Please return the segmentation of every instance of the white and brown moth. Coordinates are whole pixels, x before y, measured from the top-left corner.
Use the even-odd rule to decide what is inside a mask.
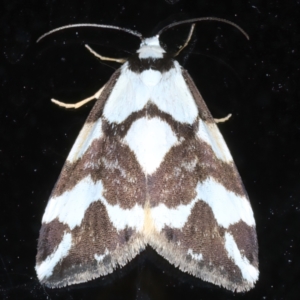
[[[112,26],[90,24],[72,25],[66,27],[93,26],[122,30],[142,38],[140,48],[114,73],[102,89],[94,95],[97,100],[69,155],[51,195],[43,217],[38,244],[36,271],[40,282],[53,288],[85,282],[110,273],[119,266],[124,266],[149,244],[163,257],[183,271],[207,281],[237,292],[246,291],[252,288],[258,279],[258,248],[254,217],[248,197],[229,151],[216,124],[193,81],[186,70],[160,46],[159,36],[165,29],[184,23],[193,23],[203,20],[214,20],[226,22],[237,27],[244,33],[236,24],[216,18],[199,18],[172,24],[160,31],[155,37],[143,38],[138,32]]]

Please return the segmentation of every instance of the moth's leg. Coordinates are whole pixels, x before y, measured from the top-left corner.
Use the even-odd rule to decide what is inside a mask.
[[[192,36],[195,26],[195,24],[192,24],[190,29],[189,34],[183,46],[181,46],[175,55],[175,57],[187,46]]]
[[[90,101],[92,101],[94,99],[99,99],[100,96],[105,86],[105,84],[103,87],[92,96],[84,99],[76,103],[71,104],[62,102],[55,99],[51,99],[52,102],[60,106],[67,108],[72,108],[76,109],[82,106]]]
[[[226,122],[232,115],[233,114],[228,114],[226,117],[217,119],[215,117],[214,119],[215,123],[219,123]]]
[[[95,56],[101,60],[108,61],[114,61],[119,63],[123,63],[127,61],[126,59],[122,59],[114,58],[106,57],[99,54],[89,47],[89,45],[85,45],[86,48]]]

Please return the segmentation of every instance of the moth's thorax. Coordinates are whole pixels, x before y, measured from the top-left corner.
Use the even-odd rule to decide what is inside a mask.
[[[164,55],[163,55],[166,51],[160,46],[159,37],[160,36],[155,36],[153,37],[147,38],[143,40],[141,44],[139,49],[137,51],[138,55],[140,59],[145,59],[150,58],[155,59],[159,59],[164,57]]]

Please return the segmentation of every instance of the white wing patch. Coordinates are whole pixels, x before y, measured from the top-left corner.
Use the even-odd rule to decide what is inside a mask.
[[[122,208],[118,205],[109,205],[103,197],[101,201],[106,207],[110,220],[113,224],[116,229],[119,230],[124,230],[126,227],[130,227],[139,231],[142,229],[144,222],[144,209],[140,206],[137,203],[133,208],[129,209],[124,209]]]
[[[67,161],[71,163],[75,162],[78,159],[83,155],[90,146],[94,140],[101,138],[103,134],[102,129],[102,121],[100,117],[96,122],[92,123],[86,123],[80,132],[80,133],[68,156]]]
[[[201,200],[207,203],[211,208],[218,224],[226,228],[242,220],[249,226],[254,226],[255,222],[249,201],[244,197],[238,196],[234,193],[228,190],[211,178],[207,178],[204,182],[198,184],[196,188],[197,194],[195,198],[188,204],[184,205],[180,205],[175,208],[168,208],[165,204],[161,203],[157,206],[151,209],[151,213],[155,226],[156,230],[160,232],[165,226],[181,229],[184,227],[196,202]]]
[[[243,277],[245,279],[249,282],[253,283],[257,281],[259,275],[259,271],[253,266],[250,263],[246,257],[241,254],[235,241],[233,237],[230,233],[226,232],[225,235],[225,247],[228,253],[228,255],[240,269]]]
[[[165,226],[168,226],[172,228],[182,229],[186,223],[190,214],[191,214],[192,209],[197,201],[198,201],[198,197],[196,197],[196,198],[186,205],[180,205],[175,208],[169,208],[164,204],[160,203],[158,206],[151,208],[151,216],[156,229],[159,233]]]
[[[197,197],[205,202],[210,206],[219,225],[223,226],[224,228],[228,228],[232,224],[236,223],[241,220],[245,222],[248,226],[254,226],[255,222],[250,204],[246,197],[237,195],[233,192],[228,190],[221,184],[217,182],[211,177],[200,183],[198,183],[197,188]]]
[[[61,196],[51,198],[46,208],[42,221],[44,223],[49,223],[56,218],[61,222],[68,225],[71,230],[80,225],[84,217],[85,212],[90,205],[92,203],[99,200],[103,190],[103,186],[101,180],[95,183],[91,180],[90,176],[83,178],[72,190],[64,192]]]
[[[192,249],[188,249],[187,253],[191,255],[192,258],[198,261],[199,261],[203,260],[203,256],[200,252],[199,254],[195,253],[194,253]]]
[[[146,174],[151,174],[159,167],[165,156],[168,152],[178,141],[178,140],[171,127],[164,121],[158,118],[140,118],[133,123],[127,133],[124,139],[126,143],[134,153],[139,163]]]
[[[105,206],[111,222],[118,231],[126,228],[126,226],[139,230],[143,226],[144,218],[143,208],[136,204],[132,209],[123,209],[118,205],[110,205],[103,196],[103,186],[102,181],[98,181],[95,183],[90,176],[87,176],[78,183],[72,190],[68,191],[57,197],[51,198],[46,208],[42,222],[45,223],[49,223],[56,218],[61,222],[68,225],[71,230],[80,225],[84,217],[86,211],[92,202],[101,201]]]
[[[163,73],[162,78],[158,85],[156,85],[152,92],[151,97],[151,101],[157,105],[159,109],[168,114],[175,120],[182,123],[193,124],[196,119],[198,115],[198,110],[194,100],[190,91],[186,83],[183,78],[181,68],[178,62],[174,61],[174,67],[176,68],[172,68],[167,72]]]
[[[104,117],[110,122],[113,123],[114,122],[119,124],[126,120],[132,113],[143,109],[143,108],[149,100],[151,93],[151,89],[143,84],[140,78],[140,74],[133,72],[128,69],[128,63],[126,62],[121,68],[121,74],[118,79],[111,93],[106,102],[103,112]]]
[[[72,237],[70,233],[65,232],[62,240],[55,251],[46,258],[41,264],[36,266],[36,270],[39,280],[42,280],[51,276],[54,268],[60,260],[67,256],[72,245]]]
[[[204,141],[211,146],[216,156],[223,161],[229,163],[227,162],[232,162],[232,158],[227,146],[222,136],[219,131],[219,130],[215,124],[208,124],[204,122],[200,119],[199,122],[199,128],[197,133],[198,137]]]
[[[193,124],[198,115],[198,110],[190,91],[183,78],[180,65],[175,60],[174,67],[160,75],[158,71],[148,70],[138,74],[129,70],[126,62],[122,67],[122,72],[111,93],[105,105],[103,113],[106,119],[112,123],[114,122],[119,124],[126,120],[132,113],[143,109],[148,101],[152,102],[162,111],[172,116],[172,118],[179,122]]]

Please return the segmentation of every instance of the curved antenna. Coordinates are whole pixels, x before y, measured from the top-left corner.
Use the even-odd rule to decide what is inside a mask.
[[[90,27],[105,28],[123,31],[136,36],[140,38],[142,41],[142,34],[136,31],[131,30],[129,29],[116,26],[99,24],[95,24],[83,23],[81,24],[76,24],[68,25],[56,28],[44,34],[40,37],[38,38],[37,43],[47,36],[58,31],[70,28],[81,27]]]
[[[236,28],[249,40],[249,36],[248,35],[241,27],[234,23],[225,19],[213,17],[204,17],[200,18],[196,18],[183,21],[176,22],[166,26],[159,31],[157,35],[159,36],[165,31],[170,28],[180,25],[185,24],[198,22],[203,21],[216,21],[226,23]]]

